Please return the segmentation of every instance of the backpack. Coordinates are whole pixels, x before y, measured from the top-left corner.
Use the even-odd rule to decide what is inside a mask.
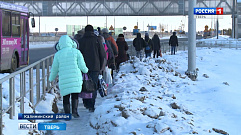
[[[105,53],[106,51],[106,55],[107,61],[109,57],[108,48],[106,44],[107,43],[102,44],[104,45]]]
[[[145,50],[147,51],[151,50],[151,48],[149,44],[149,42],[150,38],[147,43],[145,40],[146,45]]]
[[[105,42],[107,46],[107,48],[108,48],[106,52],[108,55],[108,59],[110,59],[114,58],[113,50],[112,49],[110,44],[108,40],[105,40]]]

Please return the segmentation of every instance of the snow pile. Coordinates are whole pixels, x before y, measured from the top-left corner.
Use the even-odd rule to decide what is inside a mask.
[[[229,96],[230,99],[234,100],[241,95],[236,89],[240,84],[233,85],[233,87],[229,87],[227,84],[240,77],[236,77],[231,79],[219,72],[230,66],[225,63],[218,63],[228,57],[227,52],[236,56],[239,56],[240,50],[233,50],[229,49],[225,50],[213,49],[201,49],[203,50],[198,50],[197,59],[199,74],[198,81],[191,81],[185,74],[187,67],[187,52],[180,52],[176,55],[166,55],[162,58],[154,59],[146,59],[142,62],[135,58],[135,57],[122,65],[119,72],[115,78],[115,85],[111,88],[112,94],[108,95],[106,100],[99,106],[96,109],[90,120],[90,126],[97,131],[98,134],[113,134],[117,135],[130,134],[179,134],[217,134],[223,132],[234,133],[238,133],[238,126],[240,122],[240,116],[237,112],[241,112],[240,105],[231,102],[225,103],[222,99],[226,101],[224,95]],[[216,55],[217,56],[215,62],[211,57]],[[232,95],[232,92],[237,92],[237,95]],[[228,105],[232,106],[233,108],[229,107],[227,108]],[[232,104],[238,105],[233,107]],[[216,95],[219,97],[212,97]],[[225,111],[219,111],[224,110],[225,107]]]
[[[129,133],[138,134],[158,134],[162,133],[168,134],[201,133],[199,132],[208,133],[208,129],[202,129],[195,127],[195,121],[192,113],[188,111],[188,109],[179,102],[174,93],[179,92],[178,90],[170,91],[168,87],[173,84],[177,86],[180,85],[188,85],[188,82],[191,83],[189,79],[186,79],[186,84],[183,84],[183,78],[186,78],[186,75],[178,73],[174,71],[176,67],[172,66],[172,64],[165,59],[147,59],[141,62],[135,58],[122,66],[120,71],[116,77],[116,85],[112,89],[113,95],[108,96],[108,99],[102,103],[102,105],[97,108],[95,112],[95,116],[91,119],[91,126],[96,129],[98,129],[98,133],[119,134],[131,134]]]

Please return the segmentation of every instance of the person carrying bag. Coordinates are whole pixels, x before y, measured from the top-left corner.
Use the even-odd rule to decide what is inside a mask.
[[[82,92],[91,93],[93,93],[96,89],[96,84],[95,83],[91,78],[88,73],[84,74],[83,75],[83,79]]]
[[[72,112],[72,116],[78,119],[79,115],[77,111],[78,105],[78,96],[81,91],[82,87],[82,73],[87,73],[88,69],[84,60],[82,53],[78,50],[76,49],[78,45],[78,42],[76,42],[67,35],[64,35],[60,37],[59,41],[55,46],[57,52],[55,53],[53,63],[51,68],[51,72],[49,77],[49,81],[53,81],[56,77],[58,74],[59,78],[59,83],[60,95],[63,96],[63,105],[64,111],[66,114],[70,114],[70,102],[69,100],[71,95]]]
[[[79,44],[79,49],[81,53],[82,53],[86,63],[86,67],[87,66],[89,70],[88,73],[91,78],[94,82],[97,88],[98,80],[98,76],[104,64],[104,62],[106,58],[106,52],[103,46],[102,41],[101,43],[96,35],[95,36],[94,30],[92,25],[87,25],[85,28],[85,32],[82,38],[78,40]],[[95,103],[97,95],[97,89],[92,93],[92,98],[90,99],[83,99],[83,103],[86,108],[89,109],[90,112],[94,112],[95,110]]]

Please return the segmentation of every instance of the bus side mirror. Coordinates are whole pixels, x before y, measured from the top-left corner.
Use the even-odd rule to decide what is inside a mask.
[[[35,28],[35,19],[33,18],[31,18],[31,22],[32,28]]]

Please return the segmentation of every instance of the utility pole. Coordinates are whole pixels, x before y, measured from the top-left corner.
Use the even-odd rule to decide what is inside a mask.
[[[107,15],[106,17],[106,29],[107,27]]]
[[[196,0],[189,0],[188,3],[189,1],[188,20],[188,69],[185,73],[188,77],[194,81],[195,81],[197,77],[196,64],[196,19],[194,17],[194,8],[196,4]]]
[[[87,26],[88,24],[88,15],[87,17]]]
[[[41,36],[40,33],[40,15],[39,18],[39,36]]]
[[[218,18],[217,16],[217,25],[216,23],[217,29],[216,27],[217,34],[217,38],[218,40],[218,36],[219,32],[218,34],[219,29],[219,25]]]
[[[236,26],[236,1],[238,0],[233,0],[233,4],[232,15],[232,37],[235,38],[236,38],[235,29],[236,29],[235,24]]]

